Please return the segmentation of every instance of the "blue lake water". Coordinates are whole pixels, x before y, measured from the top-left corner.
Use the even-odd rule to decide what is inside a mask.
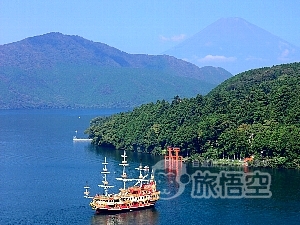
[[[95,215],[94,211],[90,209],[88,199],[83,198],[83,187],[87,180],[91,187],[91,193],[97,193],[102,191],[96,186],[102,182],[100,174],[103,158],[107,157],[111,173],[112,183],[117,186],[111,191],[115,192],[122,185],[113,179],[122,171],[119,165],[121,152],[113,149],[95,147],[86,142],[73,142],[72,138],[77,130],[77,137],[86,137],[83,132],[88,126],[91,119],[99,115],[107,115],[118,112],[120,110],[68,110],[0,110],[0,225],[13,224],[300,224],[300,171],[279,169],[254,169],[271,174],[271,183],[270,190],[272,194],[271,198],[243,198],[239,199],[205,198],[194,198],[190,195],[193,191],[193,183],[184,181],[180,184],[176,180],[164,177],[158,181],[158,189],[169,189],[175,193],[182,187],[183,192],[176,198],[158,201],[155,208],[146,210],[123,213],[115,215]],[[138,153],[127,152],[130,165],[128,175],[133,175],[133,168],[137,167],[140,161],[150,166],[157,163],[161,157]],[[193,175],[197,170],[213,173],[232,170],[243,171],[243,168],[202,168],[189,164],[186,167],[186,175]]]

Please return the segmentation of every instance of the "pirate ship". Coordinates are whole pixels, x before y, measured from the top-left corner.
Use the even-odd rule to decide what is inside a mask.
[[[123,160],[119,165],[123,167],[121,177],[115,179],[123,182],[123,187],[119,189],[119,193],[115,194],[109,193],[109,189],[115,186],[110,185],[107,179],[108,174],[110,173],[107,168],[108,163],[104,157],[103,168],[101,172],[103,176],[102,184],[98,185],[99,187],[103,188],[104,192],[102,195],[96,194],[94,197],[90,196],[90,188],[87,184],[85,187],[84,197],[92,199],[90,203],[91,208],[96,211],[97,214],[108,212],[133,211],[133,210],[149,208],[154,206],[159,199],[160,193],[156,188],[156,182],[154,177],[153,169],[149,176],[149,167],[145,166],[143,167],[141,163],[138,168],[134,168],[140,172],[138,178],[128,178],[126,172],[126,167],[129,165],[126,159],[127,157],[125,150],[122,156]],[[126,182],[137,182],[132,186],[126,187]]]

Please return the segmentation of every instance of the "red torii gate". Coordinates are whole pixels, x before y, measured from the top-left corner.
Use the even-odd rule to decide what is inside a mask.
[[[182,168],[183,157],[179,155],[180,148],[178,147],[170,147],[169,145],[168,149],[168,153],[165,156],[165,167],[167,170],[167,172],[174,170],[177,172]]]
[[[165,155],[165,161],[183,161],[183,157],[181,156],[179,156],[179,154],[180,148],[178,147],[168,147],[168,153],[169,154]],[[174,151],[175,155],[173,153]]]

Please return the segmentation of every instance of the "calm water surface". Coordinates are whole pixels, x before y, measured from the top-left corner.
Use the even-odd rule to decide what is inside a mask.
[[[132,224],[300,224],[300,172],[293,170],[260,170],[270,173],[272,178],[271,187],[272,197],[267,199],[222,199],[218,198],[196,199],[191,197],[192,189],[192,182],[186,185],[182,194],[172,200],[160,200],[155,207],[156,208],[113,215],[95,215],[89,206],[89,200],[82,197],[86,180],[90,183],[92,193],[100,192],[97,186],[101,181],[100,172],[104,155],[108,160],[113,184],[120,186],[114,179],[121,171],[119,164],[121,152],[112,149],[98,148],[87,143],[73,143],[72,136],[78,131],[78,137],[85,137],[83,131],[88,127],[90,119],[100,115],[108,115],[119,111],[117,110],[7,110],[1,110],[0,116],[0,224]],[[133,168],[137,167],[141,159],[145,164],[153,165],[162,158],[146,154],[128,152],[130,167],[129,174],[133,174]],[[225,168],[196,168],[191,165],[187,165],[187,174],[191,175],[198,170],[208,170],[213,173],[217,173]],[[177,183],[175,180],[161,179],[158,184],[159,189],[167,188]],[[117,187],[111,191],[118,192]],[[175,185],[175,190],[179,185]]]

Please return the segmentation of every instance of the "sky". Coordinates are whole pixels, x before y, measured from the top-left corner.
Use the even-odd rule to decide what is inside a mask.
[[[255,25],[264,29],[290,43],[300,47],[300,0],[295,0],[0,0],[0,45],[16,42],[26,38],[53,32],[60,32],[67,35],[77,35],[92,41],[104,43],[123,51],[135,54],[160,54],[192,36],[219,19],[229,17],[240,17]]]

